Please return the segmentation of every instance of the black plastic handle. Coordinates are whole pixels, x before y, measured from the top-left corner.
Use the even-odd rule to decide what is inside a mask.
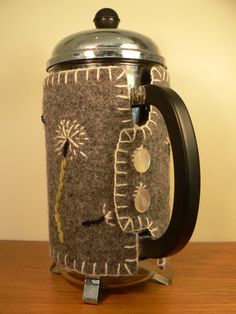
[[[155,106],[161,113],[165,121],[168,131],[172,148],[174,167],[174,175],[175,179],[174,188],[174,199],[172,215],[169,225],[165,233],[158,239],[153,239],[146,236],[140,237],[141,252],[141,257],[146,258],[160,258],[175,254],[183,248],[188,242],[193,232],[197,219],[200,195],[200,169],[198,149],[195,135],[192,123],[186,107],[182,100],[175,91],[169,88],[152,85],[142,86],[145,90],[145,104]]]

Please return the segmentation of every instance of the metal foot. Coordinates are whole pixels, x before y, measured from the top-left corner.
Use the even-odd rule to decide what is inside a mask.
[[[94,304],[98,304],[100,297],[100,277],[86,277],[85,280],[84,284],[83,297],[83,302],[85,303]]]
[[[172,278],[173,274],[172,272],[169,264],[167,258],[162,258],[158,260],[157,261],[157,265],[159,269],[157,273],[157,271],[155,272],[154,273],[151,279],[152,280],[156,282],[161,283],[165,285],[170,285],[172,282]]]
[[[59,275],[60,274],[59,270],[58,270],[55,262],[54,261],[50,267],[50,272],[53,274]]]

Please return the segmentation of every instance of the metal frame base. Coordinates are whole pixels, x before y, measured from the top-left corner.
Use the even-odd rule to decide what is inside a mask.
[[[169,264],[167,258],[162,258],[157,260],[157,265],[159,269],[158,271],[155,271],[151,279],[152,281],[166,285],[170,285],[172,282],[173,277],[173,273]]]
[[[98,304],[101,298],[101,277],[97,276],[85,276],[84,283],[83,292],[83,296],[82,298],[84,303],[93,304]],[[172,282],[172,280],[173,274],[167,258],[162,258],[157,260],[157,270],[153,272],[152,276],[151,276],[150,280],[154,282],[163,284],[169,286]],[[60,273],[55,262],[51,264],[50,270],[52,274],[54,274],[59,275]]]
[[[60,272],[57,267],[55,262],[53,262],[50,267],[50,271],[51,273],[56,275],[60,275]]]
[[[100,291],[101,283],[100,277],[86,277],[84,283],[83,298],[83,302],[85,303],[94,304],[98,304],[100,299],[101,295]]]

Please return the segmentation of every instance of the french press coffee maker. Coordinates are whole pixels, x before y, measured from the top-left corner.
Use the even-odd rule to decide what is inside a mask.
[[[119,17],[114,10],[106,8],[98,11],[94,19],[96,29],[81,32],[68,36],[57,44],[47,64],[48,75],[44,83],[43,111],[42,120],[45,126],[47,158],[49,220],[49,231],[51,254],[53,265],[51,269],[54,273],[60,273],[71,281],[84,284],[83,301],[89,303],[98,303],[100,287],[118,287],[132,285],[151,278],[169,284],[170,278],[157,272],[149,263],[150,259],[157,259],[157,268],[167,269],[166,257],[175,254],[185,246],[191,237],[197,218],[200,189],[200,173],[198,151],[194,130],[186,107],[180,97],[169,86],[169,77],[164,59],[155,45],[150,39],[138,33],[118,29]]]

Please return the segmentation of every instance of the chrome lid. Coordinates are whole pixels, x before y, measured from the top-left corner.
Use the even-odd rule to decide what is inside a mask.
[[[125,30],[116,29],[120,21],[116,11],[106,8],[98,11],[94,18],[94,22],[97,28],[96,29],[75,33],[61,40],[55,47],[47,64],[47,70],[51,67],[55,65],[67,62],[76,61],[81,62],[86,61],[100,61],[108,59],[121,59],[125,61],[144,61],[153,62],[165,65],[164,59],[160,54],[159,50],[152,40],[141,34]]]

